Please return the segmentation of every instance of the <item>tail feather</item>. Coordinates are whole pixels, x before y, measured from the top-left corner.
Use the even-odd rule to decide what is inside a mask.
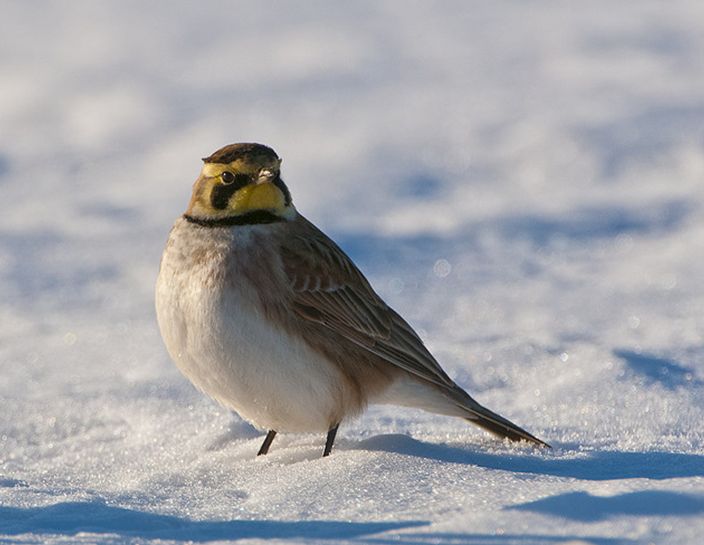
[[[409,375],[398,379],[380,395],[370,401],[374,403],[385,403],[418,408],[434,413],[463,418],[499,437],[504,437],[514,441],[524,440],[539,446],[550,448],[548,444],[501,416],[484,407],[478,403],[458,385],[439,386]]]
[[[465,393],[467,398],[459,406],[466,411],[470,415],[465,416],[465,419],[495,435],[504,438],[514,441],[519,441],[524,440],[542,447],[551,448],[550,445],[539,439],[514,423],[482,406]]]

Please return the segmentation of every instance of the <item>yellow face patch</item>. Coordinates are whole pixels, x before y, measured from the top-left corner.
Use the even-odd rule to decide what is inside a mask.
[[[276,184],[266,181],[259,183],[252,181],[243,186],[239,186],[237,181],[230,184],[223,184],[221,177],[206,177],[201,175],[194,185],[194,189],[187,213],[198,217],[215,218],[221,218],[236,215],[240,215],[259,210],[268,211],[276,215],[286,215],[287,207],[286,198],[283,192]]]
[[[280,189],[272,183],[264,182],[265,183],[251,184],[246,186],[234,193],[229,202],[229,209],[233,212],[240,214],[256,210],[269,210],[275,212],[280,212],[284,210],[285,206],[285,201],[284,196]]]

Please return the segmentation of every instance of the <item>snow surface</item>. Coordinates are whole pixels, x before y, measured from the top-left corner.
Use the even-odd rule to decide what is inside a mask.
[[[382,544],[701,543],[704,527],[704,4],[699,0],[664,2],[533,2],[113,2],[3,2],[0,31],[0,400],[0,543],[168,543],[226,541]],[[203,155],[237,140],[271,144],[284,159],[284,173],[299,209],[340,242],[390,304],[410,320],[451,375],[481,401],[554,445],[551,453],[499,442],[464,422],[400,408],[376,408],[342,427],[333,457],[320,459],[323,436],[280,435],[266,458],[254,459],[263,435],[194,390],[169,361],[156,327],[152,300],[160,253],[171,222],[183,211]]]

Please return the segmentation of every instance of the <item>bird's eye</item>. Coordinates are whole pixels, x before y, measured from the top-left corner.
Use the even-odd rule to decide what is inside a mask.
[[[235,176],[232,172],[228,171],[226,171],[221,174],[221,179],[223,183],[223,184],[227,185],[232,184],[235,180]]]

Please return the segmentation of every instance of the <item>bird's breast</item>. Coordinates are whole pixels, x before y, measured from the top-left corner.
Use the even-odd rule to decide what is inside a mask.
[[[260,289],[276,289],[270,278],[277,272],[266,268],[278,266],[270,253],[261,250],[267,240],[245,230],[211,229],[176,223],[164,253],[156,289],[157,318],[167,349],[179,369],[201,390],[259,427],[281,431],[326,431],[347,413],[359,409],[350,405],[349,386],[338,368],[305,343],[302,338],[283,330],[267,318],[261,303]],[[252,276],[252,267],[259,273]]]

